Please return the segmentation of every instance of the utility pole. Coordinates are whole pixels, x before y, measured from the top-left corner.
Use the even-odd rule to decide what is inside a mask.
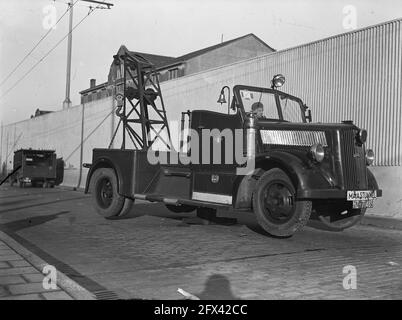
[[[72,36],[73,14],[73,0],[71,0],[68,4],[70,10],[69,21],[69,30],[68,39],[67,56],[67,60],[66,81],[66,95],[65,99],[63,103],[63,109],[67,109],[67,108],[71,107],[70,92],[71,70],[72,47]]]
[[[63,103],[63,109],[67,109],[67,108],[71,107],[72,103],[70,99],[70,92],[71,74],[71,70],[72,48],[72,39],[73,17],[73,8],[74,4],[73,0],[71,0],[68,4],[70,10],[69,21],[69,31],[68,38],[67,55],[67,59],[66,82],[66,90],[65,99]],[[81,0],[81,1],[93,3],[100,5],[105,5],[109,10],[112,5],[114,4],[99,1],[87,0]],[[100,6],[98,7],[101,8]]]

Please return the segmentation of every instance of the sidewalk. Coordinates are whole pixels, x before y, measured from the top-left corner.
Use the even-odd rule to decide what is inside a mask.
[[[43,282],[45,276],[41,271],[47,264],[42,260],[21,246],[6,234],[0,231],[0,300],[64,300],[87,299],[94,299],[90,293],[67,277],[59,272],[57,272],[57,289],[44,289]]]

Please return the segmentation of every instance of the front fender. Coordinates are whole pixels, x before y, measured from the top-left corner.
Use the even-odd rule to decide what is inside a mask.
[[[278,167],[287,173],[294,184],[296,188],[298,196],[307,190],[316,189],[328,189],[334,187],[334,181],[333,177],[319,166],[301,157],[290,153],[279,151],[274,151],[258,157],[256,161],[257,167],[260,161],[263,164],[266,160],[270,166]]]
[[[318,189],[328,190],[334,187],[334,180],[329,173],[326,172],[317,165],[310,163],[301,157],[289,153],[278,151],[262,154],[257,156],[255,165],[256,167],[252,174],[244,176],[241,180],[237,189],[235,203],[234,205],[236,209],[242,209],[251,208],[252,193],[259,178],[264,172],[273,168],[280,168],[287,174],[293,183],[297,191],[296,196],[299,199],[304,199],[309,190]]]

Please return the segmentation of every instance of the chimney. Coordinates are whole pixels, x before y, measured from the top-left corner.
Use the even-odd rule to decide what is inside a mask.
[[[94,88],[96,85],[96,79],[90,79],[90,88]]]

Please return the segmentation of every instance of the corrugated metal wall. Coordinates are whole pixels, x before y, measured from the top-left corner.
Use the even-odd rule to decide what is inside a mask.
[[[244,84],[269,87],[272,76],[277,73],[285,74],[287,81],[282,90],[300,97],[311,107],[313,114],[313,121],[330,122],[338,122],[348,119],[353,119],[357,125],[369,131],[368,146],[374,149],[377,158],[375,166],[402,166],[401,130],[402,126],[401,94],[402,90],[402,46],[401,19],[376,26],[326,39],[298,47],[285,50],[200,73],[161,83],[161,85],[169,121],[175,121],[176,129],[180,127],[181,112],[190,109],[206,109],[227,112],[226,106],[222,107],[216,103],[222,85]],[[73,167],[80,167],[76,146],[80,144],[81,112],[77,107],[66,112],[62,111],[4,127],[2,134],[2,162],[9,157],[4,153],[12,154],[11,148],[28,147],[51,147],[57,149],[58,154],[69,157]],[[106,147],[111,139],[112,120],[102,120],[112,108],[111,97],[90,103],[86,108],[84,124],[84,161],[90,161],[92,147]],[[177,133],[173,140],[178,144],[178,130],[170,130]],[[120,134],[116,140],[115,146],[119,146]],[[13,143],[21,133],[18,143]],[[96,132],[90,131],[94,125]],[[64,133],[63,128],[67,129],[68,134]],[[65,116],[71,114],[71,118]]]
[[[313,114],[313,121],[328,122],[339,122],[343,120],[352,119],[359,126],[367,129],[369,133],[368,146],[374,149],[377,158],[375,164],[382,166],[402,166],[401,126],[402,118],[401,104],[402,78],[402,65],[401,19],[297,47],[201,73],[162,83],[162,88],[167,108],[169,119],[179,120],[180,112],[188,109],[201,108],[226,111],[216,104],[220,89],[224,85],[245,84],[269,87],[271,77],[277,73],[285,74],[287,81],[282,90],[301,97],[311,107]]]

